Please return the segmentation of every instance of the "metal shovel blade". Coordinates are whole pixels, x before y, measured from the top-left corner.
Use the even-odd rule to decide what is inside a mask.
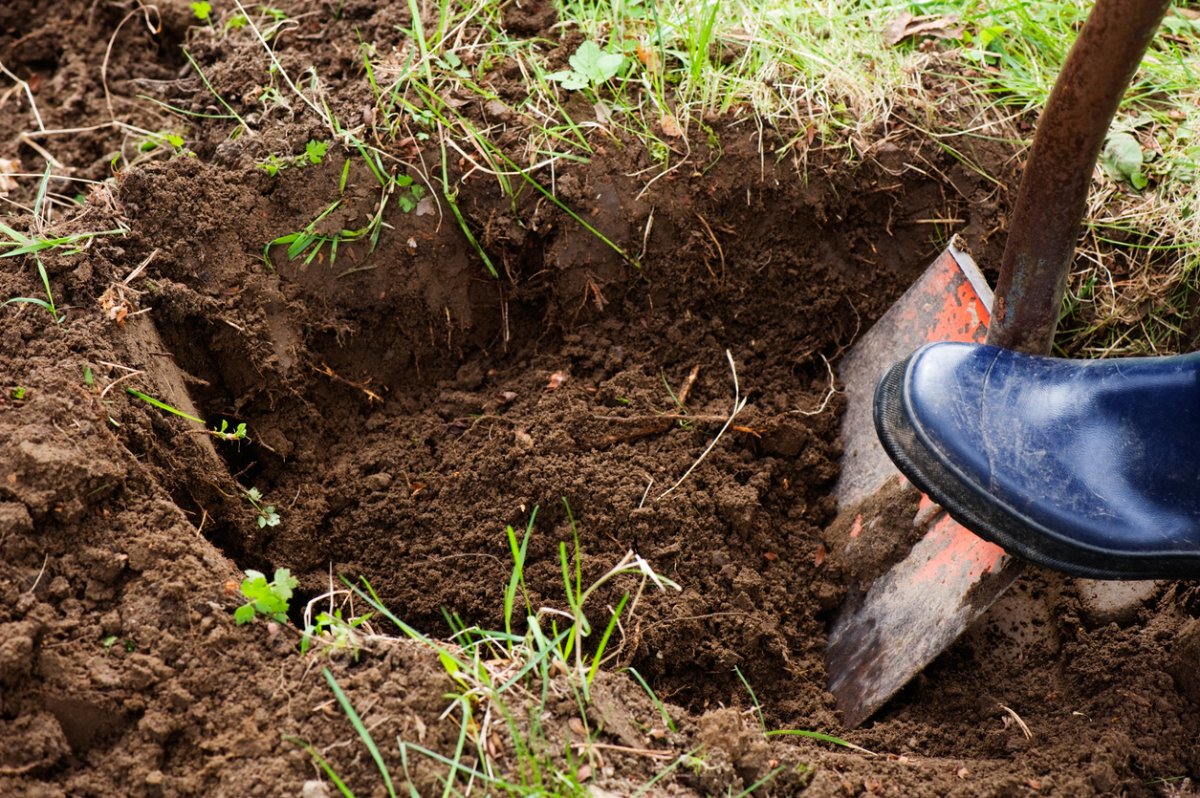
[[[923,536],[901,562],[876,579],[864,595],[849,598],[832,627],[825,654],[831,689],[847,727],[858,726],[950,644],[1009,587],[1021,569],[1000,548],[973,535],[924,497],[908,529],[888,528],[886,524],[862,524],[857,510],[892,481],[902,478],[878,443],[871,418],[874,387],[885,369],[927,342],[953,340],[982,342],[986,336],[992,294],[975,262],[952,243],[848,354],[838,372],[848,400],[842,424],[843,470],[836,492],[840,513],[854,516],[856,535],[887,535],[894,539],[911,535],[911,525],[924,529]]]

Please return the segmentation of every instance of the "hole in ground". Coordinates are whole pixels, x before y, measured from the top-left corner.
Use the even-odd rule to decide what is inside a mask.
[[[635,666],[662,698],[696,709],[748,700],[738,670],[782,724],[826,710],[823,671],[824,620],[845,589],[820,565],[819,549],[835,506],[829,494],[839,469],[837,439],[839,396],[832,397],[828,367],[938,252],[927,219],[968,214],[920,174],[881,184],[868,168],[823,187],[788,181],[746,192],[741,176],[750,166],[729,155],[709,178],[708,197],[658,194],[641,270],[610,269],[594,237],[566,226],[545,241],[545,267],[529,279],[541,288],[499,298],[494,283],[452,269],[449,283],[436,261],[390,260],[383,244],[378,267],[333,283],[319,271],[278,263],[284,301],[271,302],[257,326],[210,325],[197,352],[195,329],[166,335],[185,370],[197,378],[197,403],[214,416],[247,421],[262,446],[224,453],[230,472],[251,480],[279,510],[281,524],[264,532],[228,511],[213,536],[244,562],[290,567],[309,597],[325,590],[329,573],[369,579],[393,613],[432,635],[447,635],[443,608],[484,627],[502,628],[502,594],[512,568],[505,526],[523,530],[537,508],[525,571],[531,606],[567,606],[558,547],[573,540],[566,504],[577,521],[585,585],[632,549],[683,591],[647,590],[619,630],[618,662]],[[747,408],[698,468],[672,490],[723,424],[735,399],[728,349]],[[587,610],[595,628],[605,628],[610,608],[637,583],[627,578],[596,594]],[[451,230],[430,250],[455,265],[463,250]],[[640,247],[649,205],[628,221]]]

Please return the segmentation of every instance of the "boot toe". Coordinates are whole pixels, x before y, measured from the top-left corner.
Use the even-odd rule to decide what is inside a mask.
[[[882,442],[903,473],[972,530],[1014,553],[1058,570],[1100,578],[1200,577],[1200,455],[1193,454],[1200,431],[1200,365],[1197,356],[1089,361],[1036,357],[985,345],[947,343],[926,346],[887,373],[876,394],[876,426]]]

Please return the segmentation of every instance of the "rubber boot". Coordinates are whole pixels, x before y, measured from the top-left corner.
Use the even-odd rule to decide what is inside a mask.
[[[877,434],[898,468],[964,526],[1009,552],[1043,566],[1080,576],[1102,579],[1200,578],[1200,355],[1084,361],[1034,356],[986,345],[941,343],[925,346],[889,370],[876,389],[874,415]]]

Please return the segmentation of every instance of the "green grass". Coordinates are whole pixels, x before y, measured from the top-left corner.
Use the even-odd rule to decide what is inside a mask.
[[[236,2],[207,28],[212,37],[253,37],[265,56],[263,105],[311,112],[329,132],[330,149],[361,155],[379,177],[401,168],[429,191],[438,214],[449,218],[492,279],[511,279],[463,202],[463,184],[488,179],[515,205],[524,197],[548,201],[634,268],[641,260],[600,223],[561,197],[556,185],[561,168],[593,159],[598,148],[644,148],[647,165],[634,174],[645,186],[682,169],[706,171],[723,156],[722,136],[737,128],[755,132],[765,174],[771,161],[794,164],[798,180],[808,180],[814,151],[823,165],[871,161],[881,141],[926,139],[1004,191],[1015,188],[973,153],[981,142],[997,143],[1015,159],[1029,145],[1029,126],[1046,100],[1065,53],[1092,4],[1083,0],[1051,0],[982,4],[972,0],[915,3],[752,0],[559,0],[557,32],[577,42],[552,58],[556,42],[507,34],[499,0],[409,2],[408,48],[400,53],[360,42],[361,78],[375,104],[363,124],[345,127],[331,109],[338,104],[315,71],[290,75],[275,52],[275,34],[288,20]],[[1196,288],[1200,237],[1196,196],[1200,119],[1200,25],[1182,12],[1172,12],[1155,40],[1117,119],[1096,184],[1059,344],[1063,353],[1102,354],[1163,351],[1183,345],[1182,332]],[[375,216],[342,230],[321,231],[314,222],[265,245],[287,245],[289,257],[311,259],[346,242],[369,237],[372,251],[388,223],[385,209],[395,188],[384,179]],[[881,33],[905,13],[945,20],[936,37],[916,36],[888,46]],[[203,84],[238,122],[230,137],[246,126],[243,117],[193,61]],[[518,73],[526,91],[517,99],[499,90],[499,67]],[[397,142],[414,142],[433,158],[408,160],[395,151]],[[464,98],[490,109],[486,121],[462,110]],[[944,240],[956,230],[948,225],[937,232]]]
[[[268,172],[337,155],[362,160],[379,182],[375,211],[331,230],[321,228],[322,217],[259,246],[287,246],[290,258],[335,257],[338,245],[367,240],[372,251],[416,191],[428,191],[437,213],[452,222],[489,277],[512,280],[464,199],[464,184],[489,179],[509,201],[548,202],[635,268],[641,258],[586,210],[563,199],[556,184],[564,167],[592,160],[600,149],[642,149],[647,155],[634,175],[645,187],[672,173],[705,172],[723,157],[722,136],[752,134],[761,147],[762,173],[775,161],[793,166],[798,180],[812,179],[811,165],[868,162],[883,141],[927,139],[1006,192],[1014,188],[973,153],[980,142],[998,143],[1018,160],[1071,41],[1092,4],[1083,0],[894,2],[870,0],[849,4],[825,0],[558,0],[554,35],[573,42],[555,54],[556,41],[507,33],[500,0],[406,2],[412,21],[404,32],[410,45],[400,52],[360,41],[361,85],[373,103],[365,117],[360,97],[345,102],[314,69],[290,72],[275,51],[279,32],[297,24],[273,8],[235,3],[213,5],[195,33],[257,45],[264,58],[258,100],[235,96],[185,50],[189,65],[224,113],[198,115],[155,102],[191,125],[228,125],[231,140],[250,128],[247,120],[279,108],[324,126],[301,155],[276,152],[260,162]],[[1200,159],[1200,26],[1186,11],[1174,10],[1155,39],[1116,120],[1095,189],[1059,341],[1060,351],[1093,355],[1167,351],[1181,346],[1200,279],[1196,179]],[[28,235],[0,227],[0,257],[82,247],[89,238],[123,231]],[[181,125],[148,130],[113,122],[138,142],[139,158],[182,151]],[[887,46],[881,33],[905,13],[946,20],[937,37],[919,36]],[[499,68],[524,84],[520,97],[500,90]],[[347,171],[338,187],[329,186],[326,209],[342,199]],[[489,109],[484,119],[462,109],[467,101]],[[52,295],[35,300],[58,318]],[[421,152],[413,157],[398,145],[414,141]]]
[[[369,607],[375,617],[390,621],[405,639],[424,648],[437,658],[449,686],[447,715],[457,719],[457,737],[452,752],[436,751],[410,740],[398,740],[391,760],[399,759],[409,795],[416,794],[411,784],[416,761],[440,771],[441,796],[463,796],[479,794],[589,796],[588,773],[595,766],[598,741],[587,710],[598,671],[618,653],[623,637],[619,620],[633,614],[646,587],[678,591],[679,586],[656,573],[646,561],[631,551],[595,580],[584,582],[578,528],[567,507],[573,539],[559,546],[566,608],[534,607],[525,582],[526,554],[535,528],[536,508],[522,533],[507,527],[505,534],[514,563],[503,597],[504,630],[489,630],[465,623],[454,614],[446,614],[452,637],[443,642],[420,632],[392,613],[379,599],[369,583],[347,584],[346,594]],[[330,670],[323,672],[349,724],[374,763],[384,790],[390,797],[402,791],[380,745]],[[595,593],[616,580],[631,585],[608,614],[604,628],[594,628],[588,618]],[[585,730],[586,740],[573,743],[563,733],[562,709],[550,710],[559,697],[566,697],[579,710],[575,716]],[[367,785],[350,785],[310,743],[296,739],[346,797]],[[371,629],[363,639],[381,640],[385,637]],[[667,723],[672,723],[660,701],[656,703]],[[553,716],[554,727],[545,724]]]
[[[0,308],[12,304],[29,304],[43,308],[57,324],[67,319],[56,304],[48,274],[41,257],[42,253],[56,251],[64,255],[78,254],[95,238],[113,235],[126,235],[127,231],[123,228],[56,235],[51,234],[53,202],[49,190],[53,169],[52,164],[47,164],[37,187],[33,206],[29,210],[32,230],[26,234],[0,220],[0,259],[32,255],[46,298],[20,296],[9,298],[0,304]]]

